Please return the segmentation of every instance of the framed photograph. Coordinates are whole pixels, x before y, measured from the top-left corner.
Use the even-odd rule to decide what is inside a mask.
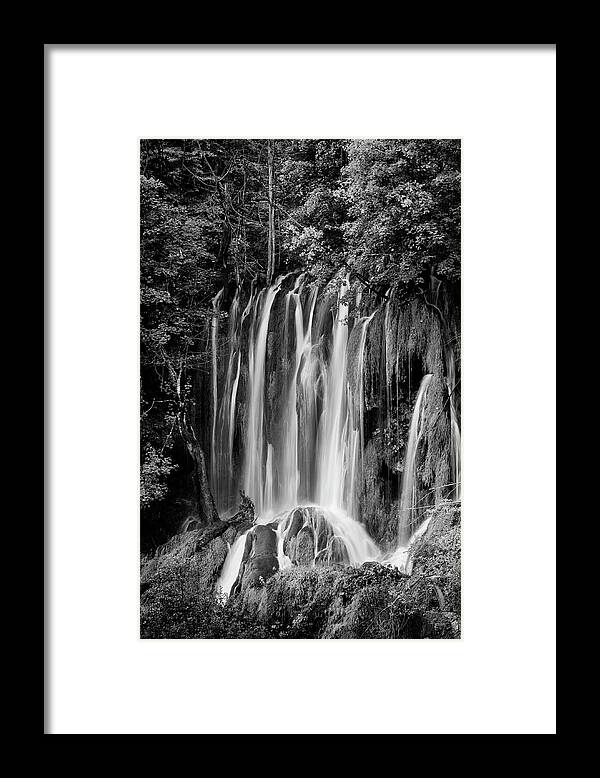
[[[555,137],[556,45],[188,45],[46,44],[47,223],[48,321],[52,360],[47,387],[50,412],[46,582],[48,604],[46,734],[555,734]],[[256,680],[269,684],[273,701],[259,718],[246,715],[243,702]],[[542,575],[549,594],[531,610],[522,596]]]
[[[461,485],[460,377],[460,140],[341,139],[141,140],[141,634],[142,638],[378,639],[460,638],[460,507]]]

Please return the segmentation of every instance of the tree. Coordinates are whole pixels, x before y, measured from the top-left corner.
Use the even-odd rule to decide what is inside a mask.
[[[267,284],[271,284],[274,276],[275,266],[275,211],[274,188],[274,143],[270,139],[267,143],[267,156],[268,160],[267,164],[268,170],[268,253],[267,276]]]
[[[211,315],[207,305],[207,293],[218,276],[213,268],[215,256],[212,251],[214,208],[211,203],[204,204],[206,210],[187,208],[172,197],[166,184],[156,178],[141,176],[141,349],[143,398],[147,398],[147,407],[142,412],[143,474],[155,473],[154,480],[166,477],[171,471],[164,459],[164,452],[173,448],[173,433],[177,430],[193,463],[192,475],[200,518],[207,523],[218,518],[209,488],[203,451],[190,418],[191,389],[190,372],[202,368],[207,358],[199,337]],[[143,485],[143,494],[157,500],[164,494],[162,489],[148,489]]]
[[[369,277],[374,286],[401,286],[413,290],[426,284],[432,274],[453,285],[460,280],[460,142],[452,140],[370,140],[349,142],[347,146],[348,162],[342,173],[348,216],[343,226],[349,265],[358,272]]]

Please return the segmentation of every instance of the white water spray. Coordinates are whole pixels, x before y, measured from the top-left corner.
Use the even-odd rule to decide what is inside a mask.
[[[265,507],[272,508],[264,504],[265,478],[265,464],[263,459],[265,450],[264,396],[266,346],[271,309],[283,278],[279,278],[275,284],[265,291],[255,340],[251,337],[249,360],[249,410],[244,489],[254,502],[258,514],[260,515]]]

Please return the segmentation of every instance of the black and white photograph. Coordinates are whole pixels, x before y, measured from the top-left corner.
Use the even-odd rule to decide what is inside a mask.
[[[556,44],[64,44],[44,44],[45,424],[44,631],[44,734],[197,735],[220,736],[556,734]]]
[[[460,557],[461,453],[460,414],[460,141],[456,139],[271,139],[225,140],[141,140],[140,149],[141,244],[141,637],[159,638],[460,638]]]

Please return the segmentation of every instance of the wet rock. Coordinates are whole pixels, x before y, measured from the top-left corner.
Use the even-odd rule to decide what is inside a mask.
[[[328,551],[329,564],[341,564],[348,565],[351,563],[346,545],[340,537],[334,536],[330,540]]]
[[[298,532],[295,544],[293,561],[296,565],[305,566],[311,566],[314,561],[315,551],[314,534],[311,527],[305,526]]]
[[[277,534],[271,527],[264,525],[257,525],[248,533],[244,555],[246,562],[242,565],[243,569],[241,584],[241,590],[243,591],[250,587],[260,586],[279,569],[277,554]],[[249,544],[251,544],[250,553],[246,559]]]
[[[326,550],[333,535],[332,527],[320,516],[316,526],[316,543],[315,545],[317,551]]]
[[[285,533],[285,537],[283,547],[284,554],[288,555],[293,560],[293,556],[295,553],[296,537],[303,525],[304,521],[304,515],[300,509],[296,509],[293,514],[288,527]]]
[[[237,538],[241,533],[237,527],[229,527],[224,533],[222,537],[231,547]]]
[[[245,544],[242,559],[242,566],[248,560],[252,553],[254,544],[254,532],[249,532],[246,536]]]
[[[262,525],[258,525],[253,529],[254,541],[253,557],[257,557],[277,555],[277,538],[276,533],[270,526]]]
[[[302,527],[304,523],[304,517],[303,513],[300,509],[296,509],[293,514],[288,531],[288,537],[292,538],[296,536]]]
[[[315,566],[324,566],[328,565],[328,549],[326,548],[318,552],[315,557],[314,562]]]

